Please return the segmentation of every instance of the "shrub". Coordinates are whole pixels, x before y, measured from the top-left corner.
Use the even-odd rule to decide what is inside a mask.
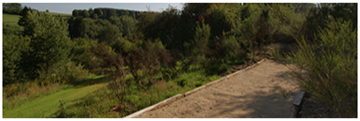
[[[228,64],[226,63],[216,63],[214,64],[209,64],[207,68],[206,66],[206,74],[209,75],[220,74],[227,71],[228,67]]]
[[[299,79],[299,84],[309,92],[317,97],[314,101],[330,107],[337,111],[341,117],[357,117],[357,30],[353,30],[351,27],[351,22],[346,21],[340,22],[330,21],[328,25],[330,29],[321,29],[318,36],[320,37],[319,44],[314,44],[302,39],[298,41],[299,47],[299,51],[288,56],[291,62],[295,64],[302,69],[306,70],[309,74],[308,76],[303,76],[297,71],[293,70]]]

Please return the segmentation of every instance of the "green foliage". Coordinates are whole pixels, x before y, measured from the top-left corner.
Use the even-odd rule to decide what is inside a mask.
[[[135,30],[135,25],[137,24],[137,20],[131,17],[127,16],[121,16],[119,17],[113,16],[111,17],[110,17],[109,21],[114,25],[115,25],[119,28],[119,32],[123,34],[122,35],[123,37],[127,36],[131,36],[131,35]]]
[[[83,18],[89,18],[90,17],[90,13],[86,10],[83,10],[82,13]]]
[[[93,19],[98,19],[98,16],[95,12],[92,16]]]
[[[241,13],[241,23],[239,27],[240,31],[237,32],[240,32],[235,34],[239,34],[241,40],[245,40],[241,42],[247,50],[248,51],[252,52],[253,58],[255,55],[254,56],[256,48],[260,43],[256,40],[256,39],[258,32],[259,29],[261,29],[259,25],[257,24],[259,21],[264,8],[262,8],[259,6],[255,4],[247,4],[241,8],[239,12]]]
[[[356,117],[357,103],[357,38],[357,30],[353,31],[351,27],[351,22],[347,21],[341,22],[337,22],[333,20],[328,25],[329,29],[321,29],[319,37],[321,41],[318,43],[311,43],[302,39],[298,41],[299,47],[299,51],[287,57],[301,69],[305,70],[310,74],[307,76],[302,76],[300,72],[294,71],[300,80],[299,84],[309,92],[317,97],[315,101],[333,108],[342,117]]]
[[[300,37],[305,31],[303,27],[304,23],[306,19],[305,16],[308,13],[300,13],[296,11],[297,9],[296,4],[293,4],[286,6],[279,4],[273,4],[271,8],[270,7],[269,18],[269,22],[274,28],[272,31],[273,34],[278,34],[278,36],[288,36],[292,38],[293,39],[276,40],[279,41],[286,41],[295,42],[295,39]],[[278,37],[277,37],[276,39],[283,39]]]
[[[3,25],[3,35],[13,35],[22,36],[24,28],[20,26],[17,25],[13,26],[9,25],[5,25],[4,27]]]
[[[3,13],[12,14],[20,14],[20,13],[22,9],[22,7],[20,3],[3,3],[3,7],[2,5],[3,9]]]
[[[124,38],[117,38],[113,44],[112,43],[111,48],[113,48],[115,52],[121,53],[124,56],[128,56],[133,49],[135,48],[135,44]]]
[[[98,21],[87,18],[77,17],[76,18],[72,17],[68,20],[69,26],[69,34],[72,39],[75,38],[86,38],[91,39],[93,40],[98,39],[99,34],[101,30],[101,27],[103,27],[98,24]]]
[[[28,37],[24,37],[16,35],[10,35],[4,34],[3,37],[3,84],[4,86],[8,84],[17,83],[23,81],[23,73],[20,66],[21,56],[21,54],[27,51],[29,47],[29,44],[30,40]]]
[[[115,26],[111,24],[108,24],[104,26],[100,31],[98,36],[100,44],[102,42],[107,44],[108,45],[112,45],[116,39],[122,36],[122,33],[120,33],[119,29]]]
[[[69,55],[69,46],[70,38],[66,35],[68,35],[67,28],[67,23],[52,16],[48,15],[44,13],[35,12],[29,13],[29,14],[26,20],[28,25],[24,26],[24,30],[31,40],[29,45],[31,49],[27,52],[24,55],[21,66],[23,71],[27,72],[26,76],[27,76],[31,79],[35,79],[38,75],[36,72],[43,68],[47,75],[51,74],[48,72],[53,68],[58,68],[54,65],[63,66],[57,63],[64,63],[68,59]]]
[[[93,58],[93,54],[90,52],[92,47],[93,47],[98,43],[95,41],[83,38],[77,38],[72,40],[73,41],[71,47],[71,59],[76,65],[80,64],[84,66],[85,69],[93,70],[91,59],[92,56]]]
[[[197,26],[194,38],[194,44],[195,50],[194,54],[206,54],[209,49],[208,47],[209,41],[209,39],[211,35],[210,31],[211,29],[211,27],[203,22],[202,22],[200,26],[200,24]]]
[[[230,36],[224,41],[224,45],[223,45],[225,49],[225,52],[227,56],[227,58],[233,61],[241,59],[245,59],[246,57],[246,53],[242,47],[241,46],[239,40],[238,42],[235,36]]]
[[[320,3],[322,4],[317,4],[318,7],[314,7],[310,10],[308,15],[306,16],[306,20],[305,24],[303,28],[306,29],[305,32],[305,36],[308,40],[312,41],[316,41],[318,37],[319,33],[318,28],[324,29],[328,27],[326,25],[327,21],[331,20],[331,16],[336,20],[334,21],[343,20],[349,20],[353,21],[352,26],[353,30],[357,28],[357,17],[357,4],[355,3]]]
[[[300,50],[286,57],[302,69],[309,71],[309,77],[303,78],[297,74],[301,80],[300,85],[318,97],[317,101],[334,108],[344,117],[355,117],[357,104],[356,80],[357,50],[357,16],[357,4],[339,3],[323,3],[318,5],[297,3],[249,3],[242,5],[235,3],[185,3],[182,11],[171,7],[160,13],[156,12],[143,12],[105,8],[98,8],[86,10],[73,10],[72,18],[56,17],[52,13],[37,12],[26,7],[22,11],[19,26],[3,26],[3,37],[4,95],[7,100],[3,103],[8,112],[4,113],[4,117],[25,116],[33,115],[39,117],[66,117],[122,117],[177,94],[185,92],[205,84],[220,77],[216,75],[226,72],[228,67],[234,64],[242,64],[250,59],[255,60],[262,56],[266,45],[272,42],[292,43],[297,40]],[[86,90],[95,91],[91,88],[81,87],[95,80],[90,81],[77,79],[91,74],[87,71],[94,73],[102,73],[107,79],[112,81],[106,88],[75,101],[70,101],[70,97],[84,96]],[[20,106],[25,99],[19,99],[17,95],[42,95],[41,91],[66,83],[80,86],[75,88],[85,90],[67,90],[63,93],[71,96],[61,96],[57,92],[49,97]],[[30,111],[34,106],[48,102],[46,109],[52,111],[40,111],[44,116]],[[58,100],[65,100],[58,112]],[[204,14],[205,20],[200,22],[198,16]],[[273,56],[280,56],[279,50],[275,50]],[[286,93],[282,91],[282,96],[286,97]],[[69,94],[74,92],[83,94]],[[17,97],[12,100],[8,97]]]
[[[29,12],[31,12],[31,8],[30,10],[29,8],[25,6],[20,13],[21,17],[19,21],[18,20],[18,25],[23,26],[27,25],[26,21],[27,22],[26,20]]]
[[[228,68],[228,64],[226,63],[216,63],[208,65],[205,69],[206,69],[206,74],[209,75],[220,75],[222,73],[226,72]]]

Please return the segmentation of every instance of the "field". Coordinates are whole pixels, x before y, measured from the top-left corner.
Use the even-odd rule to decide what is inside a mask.
[[[20,20],[21,16],[20,15],[4,14],[3,15],[3,23],[6,24],[18,24],[16,23]],[[59,15],[63,17],[69,17],[72,15],[70,14],[54,13],[49,12],[50,15],[54,15],[55,16]]]
[[[58,105],[60,105],[59,101],[61,100],[64,102],[66,102],[65,106],[76,103],[74,100],[81,98],[103,87],[106,83],[97,83],[99,84],[87,85],[80,85],[76,86],[72,85],[66,85],[61,89],[56,92],[46,96],[38,98],[30,102],[26,102],[22,105],[19,107],[12,109],[8,110],[4,109],[3,112],[3,117],[6,118],[42,118],[50,116],[52,114],[56,113],[58,110]],[[92,77],[94,80],[101,81],[98,77]]]
[[[8,24],[17,24],[17,23],[21,16],[19,15],[4,14],[3,15],[3,23]]]

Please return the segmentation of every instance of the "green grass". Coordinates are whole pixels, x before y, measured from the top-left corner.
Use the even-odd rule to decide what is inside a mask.
[[[3,23],[8,24],[18,24],[16,23],[20,20],[21,16],[20,15],[4,14],[3,15]],[[58,15],[60,15],[62,17],[70,17],[73,15],[69,14],[55,13],[50,12],[46,14],[57,16]]]
[[[204,69],[197,71],[184,72],[180,74],[175,78],[165,81],[158,81],[153,85],[149,87],[138,87],[132,79],[134,79],[129,75],[126,80],[132,83],[126,87],[125,104],[126,102],[125,111],[121,114],[114,112],[110,112],[111,108],[119,104],[119,103],[112,90],[108,88],[104,88],[97,92],[95,92],[86,96],[77,103],[70,105],[66,107],[67,117],[76,118],[113,118],[117,118],[125,116],[157,103],[173,96],[177,94],[182,94],[195,88],[206,84],[217,79],[221,78],[221,76],[214,75],[210,76],[207,76]],[[119,89],[119,93],[123,90]],[[51,116],[56,118],[56,115]]]
[[[19,15],[4,14],[3,15],[3,22],[6,24],[17,24],[17,23],[21,16]]]
[[[14,109],[3,109],[3,117],[6,118],[42,118],[47,117],[57,112],[59,108],[58,108],[60,104],[58,100],[62,100],[69,103],[64,105],[66,106],[75,103],[70,101],[81,98],[86,96],[86,95],[95,91],[107,84],[105,83],[97,83],[99,84],[95,84],[87,86],[80,85],[78,86],[68,85],[63,88],[55,93],[42,97],[36,99],[30,102],[21,105],[21,106]],[[86,78],[91,79],[98,79],[104,77],[102,76],[98,76],[92,75]]]
[[[78,118],[114,118],[118,117],[119,118],[125,116],[162,101],[177,94],[181,94],[220,78],[222,76],[214,75],[207,75],[204,68],[181,73],[174,77],[174,78],[163,81],[158,80],[152,86],[138,86],[131,75],[126,76],[125,80],[131,84],[126,87],[125,104],[125,110],[122,114],[111,112],[111,109],[120,103],[112,89],[104,87],[110,82],[103,76],[91,75],[82,79],[78,79],[74,85],[67,85],[56,92],[36,99],[30,102],[26,102],[20,106],[19,106],[14,109],[3,109],[3,118],[35,118],[54,117],[58,117],[60,109],[60,100],[65,103],[65,117]],[[117,91],[122,92],[121,88]],[[159,77],[155,79],[160,79],[163,77]],[[98,82],[93,83],[95,79]]]

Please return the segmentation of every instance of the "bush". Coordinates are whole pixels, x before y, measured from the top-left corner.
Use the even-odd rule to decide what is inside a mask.
[[[71,60],[77,65],[79,64],[83,65],[85,69],[92,70],[93,70],[91,59],[94,55],[89,51],[91,51],[91,47],[94,47],[97,43],[96,41],[88,39],[82,38],[74,38],[76,39],[72,39],[71,52],[72,56]]]
[[[211,75],[220,74],[226,72],[228,68],[228,64],[226,63],[216,63],[214,64],[209,64],[208,67],[204,68],[206,69],[206,73],[207,75]]]
[[[7,86],[5,85],[10,84],[21,82],[23,82],[22,70],[20,68],[21,57],[22,53],[26,51],[29,47],[30,38],[14,35],[4,35],[3,38],[3,77],[3,86]]]
[[[306,70],[309,74],[307,77],[303,76],[297,71],[293,70],[299,79],[299,84],[309,92],[317,97],[314,101],[330,107],[337,111],[341,117],[357,117],[357,30],[353,31],[351,27],[351,22],[343,21],[345,22],[340,22],[330,21],[328,25],[330,29],[321,29],[319,36],[320,37],[319,44],[315,44],[305,41],[305,39],[298,40],[299,48],[298,52],[289,55],[290,61],[302,69]]]

